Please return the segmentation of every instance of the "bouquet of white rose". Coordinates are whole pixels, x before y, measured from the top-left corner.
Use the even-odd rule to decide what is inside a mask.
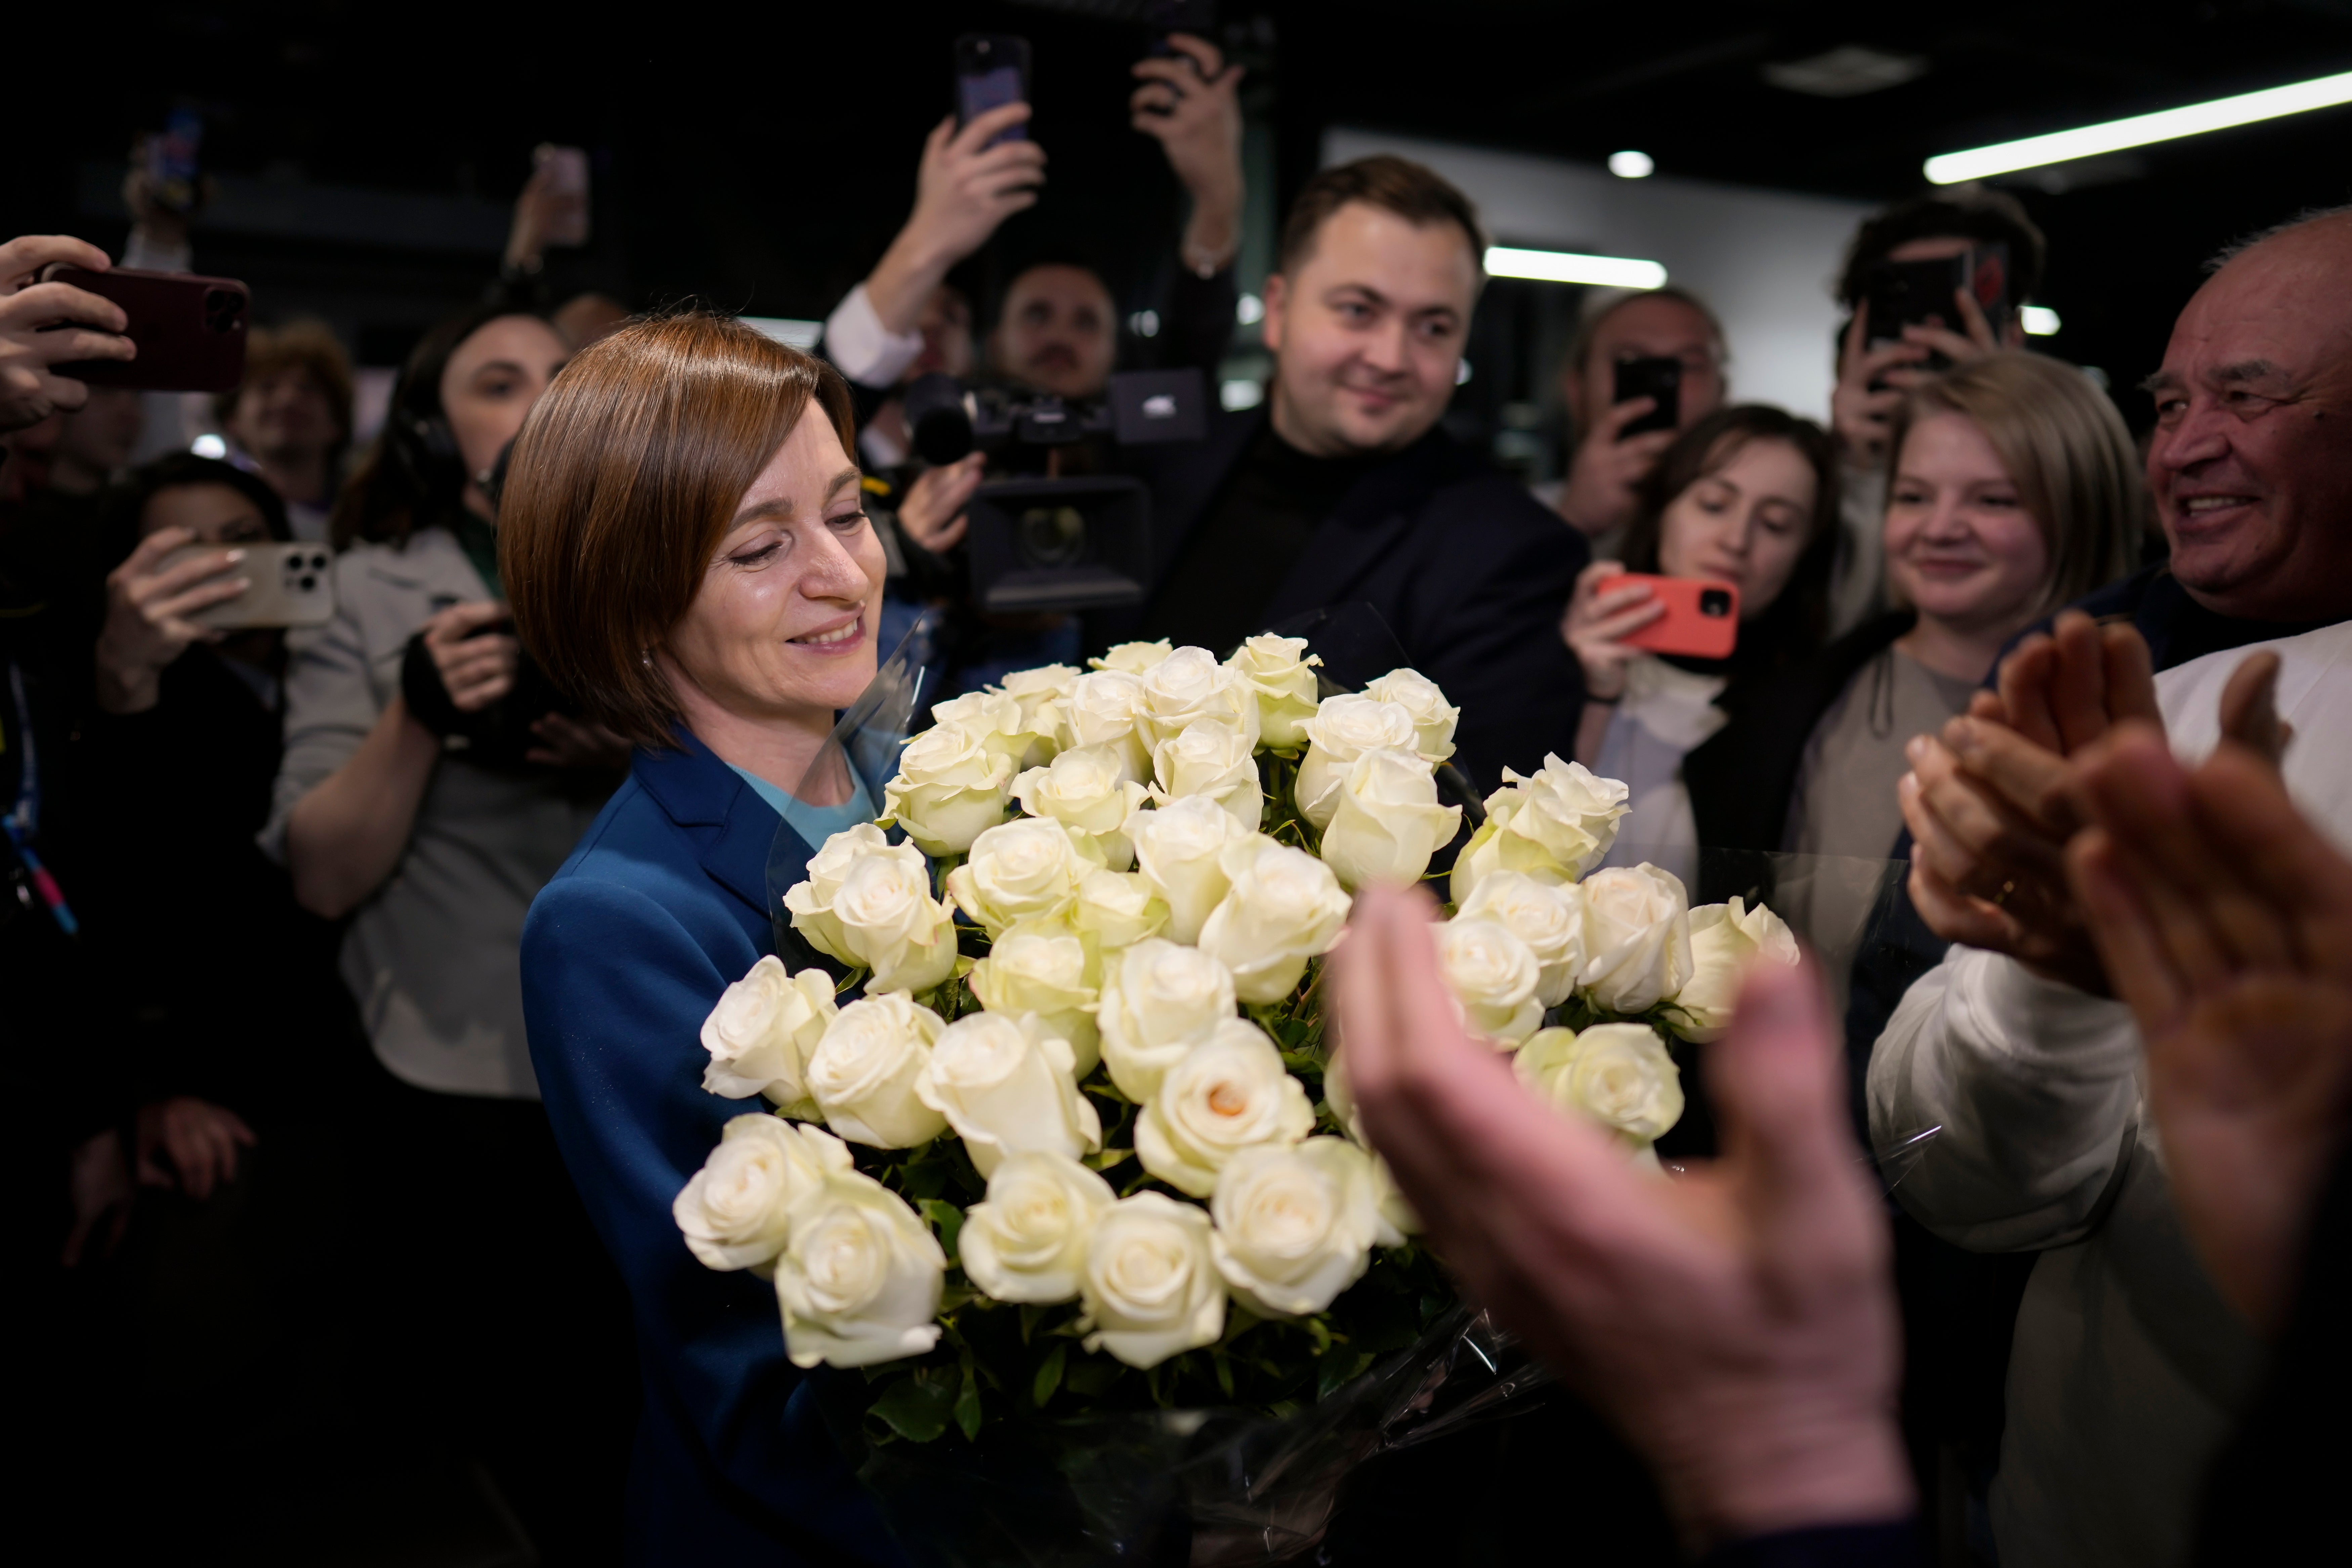
[[[1393,1358],[1437,1326],[1459,1339],[1460,1309],[1356,1120],[1322,1025],[1321,960],[1341,940],[1354,887],[1419,880],[1460,831],[1465,807],[1442,803],[1433,771],[1452,752],[1456,712],[1435,685],[1409,668],[1328,697],[1304,639],[1257,636],[1222,663],[1203,649],[1130,643],[1081,670],[1052,666],[937,706],[934,725],[905,744],[877,820],[831,836],[782,899],[793,930],[839,971],[764,958],[722,995],[703,1029],[709,1090],[775,1107],[737,1118],[674,1205],[687,1244],[708,1267],[772,1275],[790,1359],[866,1371],[859,1414],[867,1441],[926,1443],[999,1426],[1195,1405],[1292,1419],[1349,1385],[1394,1387]],[[1775,915],[1734,902],[1691,910],[1679,880],[1649,866],[1595,871],[1626,809],[1624,786],[1553,757],[1532,777],[1509,773],[1451,865],[1451,916],[1432,932],[1468,1028],[1508,1052],[1541,1093],[1613,1129],[1638,1160],[1682,1113],[1683,1094],[1661,1031],[1704,1041],[1723,1029],[1741,966],[1759,951],[1794,963],[1795,942]]]

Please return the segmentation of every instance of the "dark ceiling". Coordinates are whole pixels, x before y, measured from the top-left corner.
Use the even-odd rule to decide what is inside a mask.
[[[39,124],[0,174],[0,216],[10,229],[74,227],[112,246],[123,228],[90,194],[90,176],[179,101],[205,111],[211,167],[268,181],[510,199],[538,141],[578,142],[596,156],[598,238],[568,274],[645,302],[692,295],[761,313],[816,315],[874,260],[905,211],[920,137],[947,106],[949,40],[961,30],[1021,31],[1036,47],[1036,132],[1053,157],[1049,199],[1013,244],[1117,260],[1164,255],[1176,221],[1173,190],[1152,146],[1123,125],[1128,65],[1141,53],[1140,0],[1026,4],[897,0],[891,4],[721,10],[670,5],[602,12],[342,3],[52,9],[43,26],[78,30],[13,50],[14,98]],[[1553,0],[1355,0],[1344,5],[1264,2],[1223,6],[1260,64],[1252,101],[1272,125],[1285,187],[1311,169],[1321,128],[1341,122],[1595,161],[1622,147],[1649,152],[1661,173],[1885,201],[1917,191],[1926,154],[2352,68],[2352,0],[2226,0],[1878,6],[1784,3],[1563,5]],[[2201,257],[2233,235],[2308,206],[2352,200],[2352,108],[2163,145],[2016,185],[2053,239],[2046,296],[2068,323],[2056,350],[2132,380],[2151,365]],[[404,321],[472,291],[490,264],[477,245],[369,251],[344,242],[200,235],[199,266],[243,269],[268,311],[271,288],[334,287]],[[1913,61],[1917,75],[1876,91],[1830,99],[1771,85],[1767,69],[1848,45]]]

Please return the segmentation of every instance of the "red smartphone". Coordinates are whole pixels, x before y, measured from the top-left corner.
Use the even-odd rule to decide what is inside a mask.
[[[157,391],[214,392],[236,388],[243,379],[250,310],[249,290],[243,282],[226,279],[125,268],[99,272],[68,267],[53,268],[47,279],[100,295],[120,304],[129,320],[127,334],[138,347],[135,360],[72,362],[54,365],[53,373],[91,384]]]
[[[1604,595],[1630,584],[1645,584],[1665,608],[1664,614],[1623,639],[1628,645],[1652,652],[1706,658],[1727,658],[1736,646],[1739,612],[1739,591],[1736,585],[1720,580],[1676,577],[1641,574],[1624,574],[1604,579],[1597,587]]]

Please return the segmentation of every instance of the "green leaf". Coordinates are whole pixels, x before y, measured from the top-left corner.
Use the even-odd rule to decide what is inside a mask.
[[[948,1258],[952,1260],[959,1256],[958,1247],[961,1228],[964,1221],[964,1211],[956,1205],[935,1198],[924,1198],[918,1203],[919,1212],[938,1229],[941,1247]]]
[[[1133,1150],[1129,1148],[1107,1148],[1100,1152],[1084,1157],[1081,1163],[1089,1168],[1097,1172],[1108,1171],[1123,1163],[1133,1155]]]
[[[1118,1379],[1122,1369],[1121,1363],[1104,1354],[1086,1354],[1066,1369],[1065,1382],[1074,1394],[1088,1398],[1097,1397],[1108,1391]]]
[[[1029,1343],[1036,1324],[1045,1317],[1046,1310],[1044,1306],[1034,1304],[1023,1304],[1019,1309],[1019,1319],[1021,1338],[1024,1344]]]
[[[968,1352],[962,1361],[961,1388],[954,1404],[954,1418],[968,1440],[976,1440],[982,1425],[982,1410],[979,1385],[972,1360]]]
[[[1320,1365],[1317,1381],[1317,1396],[1318,1401],[1328,1398],[1338,1390],[1355,1378],[1370,1364],[1371,1358],[1369,1353],[1360,1352],[1352,1355],[1343,1353],[1325,1357]]]
[[[1066,1359],[1067,1341],[1055,1344],[1038,1369],[1034,1381],[1032,1393],[1034,1405],[1044,1407],[1060,1385]]]
[[[1223,1394],[1229,1401],[1235,1397],[1234,1379],[1230,1356],[1221,1349],[1213,1352],[1213,1359],[1216,1378]]]
[[[869,1407],[869,1414],[878,1417],[894,1431],[909,1441],[923,1443],[933,1441],[944,1432],[956,1397],[956,1384],[945,1377],[929,1376],[921,1371],[892,1384]]]

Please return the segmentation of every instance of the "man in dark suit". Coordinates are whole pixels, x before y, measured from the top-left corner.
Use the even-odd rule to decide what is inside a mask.
[[[1557,629],[1562,605],[1589,553],[1583,539],[1504,475],[1437,427],[1452,393],[1483,278],[1483,237],[1468,199],[1427,168],[1381,155],[1321,172],[1302,191],[1284,227],[1277,273],[1266,282],[1264,335],[1277,367],[1262,409],[1215,419],[1204,442],[1131,453],[1153,496],[1154,588],[1144,607],[1093,617],[1092,643],[1160,637],[1225,652],[1245,637],[1324,608],[1368,603],[1387,624],[1410,662],[1462,709],[1456,758],[1483,792],[1499,786],[1504,765],[1533,772],[1549,751],[1570,755],[1582,682]]]

